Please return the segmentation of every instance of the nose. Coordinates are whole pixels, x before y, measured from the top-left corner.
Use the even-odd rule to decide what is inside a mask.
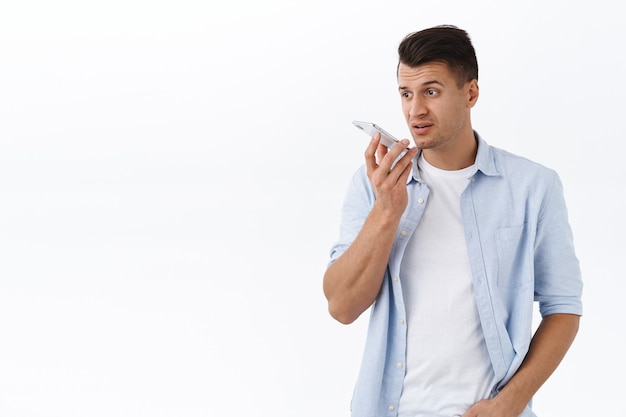
[[[427,114],[427,109],[424,100],[417,96],[411,100],[409,111],[410,118],[419,118]]]

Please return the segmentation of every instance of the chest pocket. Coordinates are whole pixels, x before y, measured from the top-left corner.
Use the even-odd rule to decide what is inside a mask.
[[[497,282],[499,287],[518,287],[527,284],[531,281],[530,264],[530,249],[528,240],[529,238],[526,228],[526,224],[522,225],[496,229],[495,237],[496,239],[496,248],[498,259],[498,263]]]

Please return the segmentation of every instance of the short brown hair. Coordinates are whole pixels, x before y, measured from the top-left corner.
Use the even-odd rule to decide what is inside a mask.
[[[415,67],[432,62],[443,62],[456,74],[459,87],[470,81],[478,78],[478,66],[475,51],[467,32],[453,25],[441,25],[408,34],[398,46],[399,61],[398,66],[402,63],[410,67]]]

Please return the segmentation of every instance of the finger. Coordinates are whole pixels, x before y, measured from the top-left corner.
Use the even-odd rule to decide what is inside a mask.
[[[380,167],[386,171],[390,171],[392,166],[394,162],[402,152],[406,150],[410,142],[406,139],[403,139],[389,150],[385,155],[379,162]]]
[[[408,150],[406,154],[400,159],[389,173],[387,177],[396,184],[401,183],[406,184],[407,181],[412,172],[413,163],[413,159],[417,152],[418,151],[414,148]]]
[[[395,184],[402,183],[406,183],[408,179],[410,174],[411,176],[413,159],[417,154],[418,150],[414,147],[415,148],[408,149],[404,155],[399,159],[393,167],[387,174],[387,178]]]
[[[380,163],[388,152],[389,152],[389,150],[386,146],[379,142],[376,152],[376,156],[378,163]]]
[[[411,165],[412,161],[417,154],[419,150],[415,147],[412,148],[408,149],[404,155],[399,159],[397,161],[395,166],[393,170],[397,169],[400,173],[404,172],[404,168],[405,168],[410,165]]]
[[[365,159],[367,171],[371,173],[377,168],[376,153],[380,143],[380,134],[376,133],[372,138],[368,146],[365,151]]]

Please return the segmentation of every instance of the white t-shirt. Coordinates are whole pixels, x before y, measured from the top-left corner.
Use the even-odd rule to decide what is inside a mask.
[[[407,314],[407,362],[403,390],[399,406],[399,417],[443,417],[460,416],[474,403],[489,396],[496,382],[482,332],[473,292],[472,279],[460,210],[460,196],[476,170],[474,166],[456,171],[445,171],[432,166],[421,156],[418,162],[421,177],[428,186],[430,191],[424,216],[408,244],[401,266],[401,279]]]

